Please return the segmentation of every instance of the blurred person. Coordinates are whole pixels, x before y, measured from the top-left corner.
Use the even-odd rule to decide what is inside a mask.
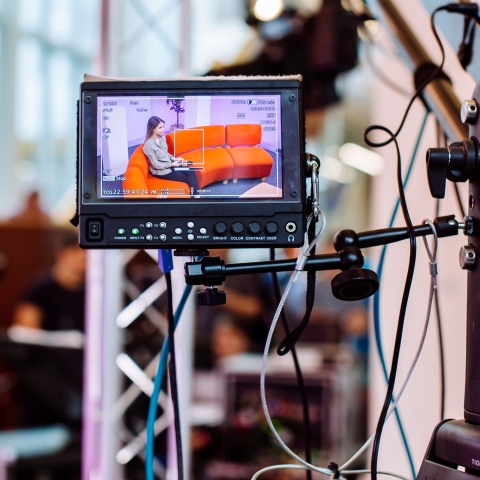
[[[61,423],[79,433],[81,428],[83,373],[83,353],[81,349],[71,349],[66,338],[65,346],[48,347],[44,345],[40,350],[34,347],[28,348],[23,363],[15,365],[21,380],[22,402],[20,410],[21,424],[26,427],[43,426]],[[62,332],[76,331],[75,340],[84,331],[86,252],[78,247],[76,233],[67,231],[57,252],[55,262],[51,268],[33,280],[14,311],[12,331],[21,327],[25,329],[42,330],[48,332]],[[12,338],[21,343],[22,335],[17,335]],[[29,335],[24,335],[27,342]]]
[[[4,251],[0,250],[0,281],[6,272],[7,272],[9,261],[7,254]]]
[[[53,227],[53,224],[49,216],[43,210],[40,203],[40,195],[38,191],[32,191],[26,198],[26,200],[22,208],[19,213],[13,216],[4,223],[9,226],[26,227]]]
[[[221,366],[223,361],[227,358],[249,352],[250,344],[247,331],[241,325],[228,315],[225,315],[217,319],[212,334],[212,350],[216,365]]]
[[[262,353],[274,311],[271,278],[270,274],[247,274],[249,275],[229,276],[219,288],[226,292],[226,304],[217,306],[198,306],[196,312],[196,348],[195,363],[197,368],[210,368],[215,364],[217,357],[215,350],[219,353],[224,346],[223,342],[215,347],[214,342],[220,342],[219,338],[215,339],[215,335],[230,329],[239,345],[245,346],[244,353]],[[212,256],[218,255],[228,263],[236,263],[238,255],[234,252],[227,250],[211,250]],[[239,328],[242,336],[248,341],[240,341]],[[224,321],[228,326],[223,326]],[[240,348],[236,344],[234,348]],[[249,259],[254,261],[254,257]]]
[[[47,271],[34,280],[29,287],[23,298],[17,306],[14,313],[13,324],[36,329],[43,329],[48,331],[65,330],[73,330],[84,331],[84,310],[85,294],[84,290],[86,267],[86,252],[78,247],[77,235],[73,232],[66,232],[65,237],[57,253],[54,265]]]

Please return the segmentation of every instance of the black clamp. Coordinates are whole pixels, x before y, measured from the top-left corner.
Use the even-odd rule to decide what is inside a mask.
[[[307,170],[310,176],[311,180],[311,194],[310,198],[311,206],[311,210],[313,214],[313,218],[314,222],[318,222],[319,214],[320,210],[319,203],[319,186],[318,177],[320,166],[320,160],[314,155],[307,153]]]
[[[328,465],[328,469],[332,471],[332,475],[334,479],[339,479],[340,477],[340,472],[338,469],[338,464],[334,463],[336,462],[332,462]]]
[[[226,292],[217,289],[214,285],[220,285],[226,280],[226,271],[224,262],[220,257],[216,256],[212,257],[206,256],[199,262],[187,262],[184,266],[184,273],[187,285],[207,285],[202,292],[197,292],[197,305],[211,306],[222,305],[226,303]]]
[[[433,221],[438,238],[457,235],[459,228],[458,223],[455,219],[455,215],[447,215],[449,216],[436,217]]]
[[[427,177],[430,190],[433,197],[438,198],[444,198],[447,179],[453,182],[464,182],[471,179],[474,175],[479,154],[478,141],[474,136],[471,139],[453,143],[446,147],[428,149],[426,158],[427,164]]]
[[[465,216],[464,219],[464,234],[468,236],[469,236],[473,235],[474,229],[474,221],[472,216]]]

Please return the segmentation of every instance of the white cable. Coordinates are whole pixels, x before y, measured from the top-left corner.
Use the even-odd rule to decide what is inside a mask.
[[[396,407],[409,381],[417,362],[423,347],[428,328],[434,292],[437,287],[437,268],[436,259],[438,243],[438,236],[434,225],[429,219],[425,219],[423,222],[429,225],[432,231],[434,239],[434,243],[432,253],[428,246],[427,240],[425,236],[423,238],[425,246],[430,263],[430,273],[431,277],[429,297],[425,322],[424,327],[419,345],[413,361],[403,384],[399,392],[395,397],[395,401],[391,405],[387,414],[385,421],[386,422]],[[373,434],[358,451],[346,462],[338,469],[342,471],[365,451],[372,442],[375,436]]]
[[[255,480],[261,475],[266,472],[279,469],[301,469],[303,470],[308,468],[306,467],[301,465],[289,464],[285,464],[281,465],[277,465],[266,467],[258,471],[252,476],[251,480]]]
[[[257,480],[260,475],[269,471],[280,469],[295,469],[308,470],[309,468],[305,466],[301,465],[289,464],[281,464],[263,468],[257,472],[252,476],[251,480]],[[402,480],[410,480],[405,477],[391,472],[379,471],[378,474],[390,476],[398,478]],[[371,470],[353,470],[341,472],[347,474],[364,474],[371,473]],[[330,477],[334,477],[336,472],[331,472]],[[341,476],[338,478],[341,480],[345,478]]]
[[[334,473],[331,470],[315,466],[307,462],[293,452],[282,440],[276,430],[271,420],[265,394],[265,378],[267,357],[273,333],[281,311],[292,285],[296,280],[300,272],[296,270],[292,275],[281,299],[276,312],[269,331],[262,360],[261,380],[260,384],[261,392],[262,405],[267,422],[272,433],[283,449],[288,454],[303,465],[274,466],[263,469],[256,473],[251,479],[254,480],[265,471],[282,468],[309,469],[330,476]],[[434,292],[437,286],[437,282],[436,278],[437,274],[436,259],[438,239],[435,227],[431,221],[427,219],[423,221],[430,226],[434,237],[434,245],[431,253],[426,239],[424,236],[424,242],[430,262],[430,272],[431,278],[429,298],[425,323],[418,349],[405,380],[395,400],[391,405],[387,414],[385,421],[386,422],[396,407],[410,379],[424,345],[429,322]],[[361,471],[346,471],[345,468],[355,460],[366,450],[373,440],[376,435],[372,435],[358,451],[337,470],[343,473],[369,473],[369,470]],[[299,265],[300,257],[308,255],[311,250],[322,234],[325,228],[325,216],[321,210],[322,225],[320,230],[315,239],[306,251],[300,255],[296,265]],[[377,472],[380,474],[390,475],[405,480],[405,478],[398,475],[387,472]],[[305,265],[306,257],[303,262]]]
[[[295,270],[291,276],[280,301],[276,311],[268,334],[262,359],[262,363],[260,383],[260,388],[262,405],[267,422],[272,433],[283,449],[287,453],[293,458],[308,468],[323,474],[331,475],[332,472],[329,469],[317,467],[307,462],[293,452],[283,441],[276,430],[273,424],[269,412],[265,392],[265,381],[266,367],[268,356],[270,346],[274,331],[285,302],[291,288],[293,284],[297,279],[301,271],[296,269],[299,267],[303,268],[307,256],[318,241],[325,229],[326,224],[326,220],[324,212],[320,210],[320,215],[322,222],[320,229],[318,233],[307,249],[303,248],[296,265]],[[308,225],[312,221],[310,215]],[[308,233],[308,226],[306,230]]]

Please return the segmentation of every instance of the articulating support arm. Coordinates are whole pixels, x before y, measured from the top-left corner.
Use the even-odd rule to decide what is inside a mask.
[[[335,297],[345,301],[352,301],[364,299],[374,294],[379,288],[378,278],[375,272],[364,268],[364,258],[360,249],[387,244],[403,240],[408,238],[407,228],[393,228],[357,233],[352,230],[344,230],[337,233],[334,239],[334,246],[338,253],[309,256],[302,270],[309,271],[342,270],[332,281],[332,291]],[[218,305],[226,303],[226,294],[214,287],[221,285],[229,275],[237,275],[294,271],[296,264],[296,260],[283,260],[226,265],[220,257],[210,257],[206,256],[197,262],[185,262],[185,277],[187,285],[206,285],[205,291],[197,293],[197,302],[201,305]],[[438,237],[457,235],[459,229],[465,229],[465,224],[456,222],[454,215],[435,218],[434,223]],[[429,225],[414,226],[415,236],[423,236],[433,234]]]

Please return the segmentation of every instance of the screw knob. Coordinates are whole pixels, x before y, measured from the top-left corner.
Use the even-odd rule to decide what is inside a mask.
[[[226,303],[226,292],[218,289],[214,287],[206,287],[203,292],[197,292],[197,305],[213,306],[222,305]]]
[[[337,299],[345,301],[354,301],[364,299],[374,294],[379,289],[379,282],[377,274],[369,269],[359,268],[352,268],[336,275],[331,282],[332,292]]]
[[[474,248],[470,245],[462,246],[460,250],[459,257],[460,268],[471,271],[475,267],[476,261],[476,254]]]
[[[469,99],[464,101],[462,105],[460,114],[462,123],[471,125],[475,124],[478,118],[478,106],[475,99]]]

